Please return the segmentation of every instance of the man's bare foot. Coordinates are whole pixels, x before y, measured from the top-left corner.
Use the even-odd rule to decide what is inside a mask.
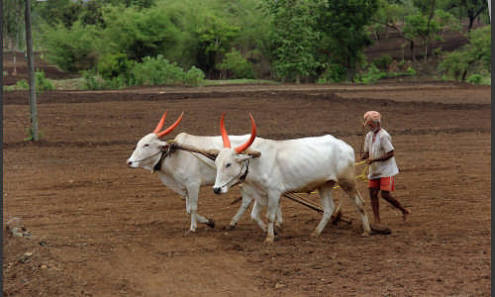
[[[407,218],[411,213],[411,211],[406,209],[405,210],[406,211],[403,211],[403,220],[404,222],[408,219]]]

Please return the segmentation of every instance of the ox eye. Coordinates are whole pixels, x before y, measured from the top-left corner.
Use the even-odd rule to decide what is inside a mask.
[[[149,147],[149,144],[145,144],[144,147]]]
[[[227,163],[225,167],[228,168],[231,166],[231,163]]]

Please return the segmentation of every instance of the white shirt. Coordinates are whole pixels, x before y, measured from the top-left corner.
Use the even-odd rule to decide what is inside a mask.
[[[364,152],[369,154],[369,159],[377,159],[383,157],[387,153],[395,149],[394,148],[391,142],[391,137],[389,133],[385,130],[382,127],[373,138],[374,132],[371,131],[367,133],[365,140],[364,147]],[[369,167],[368,179],[375,179],[383,177],[387,177],[397,175],[399,172],[394,156],[385,161],[377,161],[372,163]]]

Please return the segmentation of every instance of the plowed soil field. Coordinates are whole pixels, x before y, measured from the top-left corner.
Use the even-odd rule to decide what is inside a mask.
[[[490,88],[450,83],[418,82],[414,83],[388,83],[369,86],[343,85],[265,85],[186,88],[163,87],[114,91],[49,91],[39,95],[38,113],[42,139],[38,144],[24,141],[29,123],[28,92],[8,92],[4,94],[3,142],[4,296],[150,296],[490,296],[490,223],[491,111]],[[224,196],[214,195],[210,186],[200,189],[199,213],[216,221],[215,229],[201,224],[195,233],[188,233],[190,220],[185,209],[185,201],[161,183],[157,176],[145,170],[127,168],[126,161],[138,140],[153,129],[165,110],[169,111],[167,123],[171,123],[184,110],[185,116],[178,128],[166,138],[171,138],[182,131],[198,135],[219,135],[219,114],[227,112],[226,124],[230,134],[249,133],[248,111],[255,115],[259,137],[280,139],[332,134],[348,142],[358,153],[362,141],[361,118],[366,110],[379,110],[384,116],[384,127],[392,136],[400,171],[395,196],[412,213],[406,221],[382,199],[380,204],[383,223],[393,231],[390,235],[361,236],[358,214],[340,190],[335,190],[335,200],[343,202],[343,213],[353,224],[329,224],[318,240],[309,237],[321,214],[282,197],[283,229],[272,246],[264,244],[264,234],[246,213],[235,230],[224,230],[240,205],[230,203],[240,195],[237,187]],[[22,223],[30,237],[15,237],[5,231],[5,223],[14,221]],[[366,210],[372,219],[366,184],[359,181],[359,189],[366,201]]]

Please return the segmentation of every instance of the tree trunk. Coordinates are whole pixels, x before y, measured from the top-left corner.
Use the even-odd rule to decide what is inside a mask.
[[[426,64],[428,57],[428,43],[426,39],[424,41],[424,51],[425,49],[424,56],[424,61]]]
[[[0,18],[0,44],[1,48],[0,55],[0,62],[1,60],[0,67],[0,75],[1,73],[0,80],[0,111],[3,116],[3,76],[4,78],[3,71],[3,44],[4,46],[3,39],[3,1],[0,1],[0,13],[1,11]],[[1,129],[0,133],[2,140],[3,138],[3,129]],[[3,286],[4,285],[0,284],[0,290],[1,288],[3,293]],[[1,217],[3,217],[3,214],[0,214]],[[0,148],[1,151],[3,149],[1,148]]]
[[[0,108],[0,114],[4,115],[3,114],[3,59],[3,5],[3,1],[4,0],[0,1],[0,44],[1,48],[0,55]],[[1,139],[5,139],[3,137],[3,126],[2,124],[2,129],[0,129],[0,135]],[[0,292],[4,292],[3,287],[4,289],[3,283],[3,281],[1,285],[0,283]],[[3,212],[1,212],[0,215],[0,219],[4,222],[6,222],[2,219],[4,219]],[[3,156],[3,146],[4,145],[0,146],[0,151]],[[3,199],[4,195],[2,194],[0,201],[3,206]],[[0,243],[3,247],[3,238],[4,237],[0,238]],[[2,192],[3,194],[3,182],[1,186]],[[0,167],[2,167],[2,173],[3,171],[3,163]]]
[[[31,136],[33,141],[39,141],[38,130],[37,106],[36,99],[36,88],[35,81],[34,62],[34,58],[32,42],[31,27],[31,21],[30,0],[25,0],[25,11],[26,41],[28,66],[29,76],[29,97],[31,117]]]
[[[470,16],[469,15],[469,19],[468,32],[470,32],[473,26],[473,25],[475,18],[476,17]]]
[[[414,41],[412,40],[411,39],[410,44],[411,60],[414,62],[416,62],[416,59],[414,51]]]

